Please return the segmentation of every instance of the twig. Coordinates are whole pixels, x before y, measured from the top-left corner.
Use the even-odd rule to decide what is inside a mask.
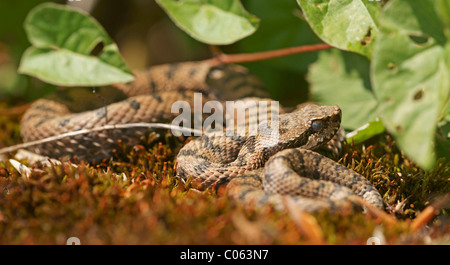
[[[427,206],[411,223],[410,227],[413,232],[417,231],[418,230],[427,224],[435,215],[439,213],[440,209],[450,200],[450,193],[447,193],[444,197],[439,200],[431,205]]]
[[[357,196],[352,196],[351,199],[354,202],[365,207],[366,210],[373,215],[378,218],[385,222],[386,224],[391,225],[395,224],[397,221],[396,219],[385,212],[377,208],[371,204],[365,201],[361,198]]]
[[[23,114],[30,106],[32,104],[26,104],[22,105],[6,109],[0,109],[0,115],[10,116],[19,115]]]
[[[310,240],[312,244],[321,245],[326,243],[324,239],[322,230],[318,224],[316,219],[311,215],[300,209],[296,207],[295,203],[291,197],[287,196],[283,196],[282,201],[284,205],[287,210],[289,215],[299,231],[306,237]]]
[[[160,129],[168,129],[175,130],[179,131],[183,133],[188,133],[201,134],[202,132],[198,130],[194,129],[185,128],[168,124],[160,123],[130,123],[128,124],[124,124],[106,125],[89,129],[84,129],[53,136],[35,141],[28,142],[0,149],[0,154],[12,152],[20,149],[55,141],[66,138],[89,133],[99,131],[119,129],[141,128]]]
[[[309,52],[327,49],[332,48],[332,46],[327,44],[321,43],[322,44],[306,45],[293,47],[281,49],[262,52],[249,53],[233,54],[227,54],[221,53],[216,55],[215,58],[209,59],[212,65],[225,64],[236,63],[251,62],[264,60],[286,56],[294,54]]]

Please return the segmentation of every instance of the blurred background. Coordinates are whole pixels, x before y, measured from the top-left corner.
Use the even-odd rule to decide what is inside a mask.
[[[191,38],[174,24],[154,0],[118,0],[114,1],[100,0],[58,1],[26,0],[0,0],[0,108],[17,106],[33,100],[53,91],[54,87],[27,76],[16,73],[23,53],[30,45],[23,30],[23,22],[28,12],[35,6],[44,2],[52,2],[80,7],[90,13],[106,30],[118,45],[121,53],[130,69],[144,69],[152,65],[183,61],[201,60],[211,57],[210,47]],[[241,0],[248,11],[261,19],[260,26],[256,33],[232,45],[218,47],[224,52],[233,53],[256,52],[317,43],[321,42],[313,33],[303,18],[299,7],[295,1],[289,0],[266,1],[252,0]],[[305,77],[309,65],[318,58],[316,52],[257,62],[243,64],[264,82],[272,96],[286,105],[294,105],[306,100],[308,96],[308,87]]]

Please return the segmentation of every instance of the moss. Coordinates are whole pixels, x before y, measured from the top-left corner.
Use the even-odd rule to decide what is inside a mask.
[[[383,196],[388,212],[394,214],[397,218],[404,219],[416,217],[420,212],[423,209],[436,199],[450,192],[450,162],[443,159],[438,160],[435,167],[431,170],[425,171],[419,168],[400,151],[396,147],[395,143],[389,135],[385,136],[372,145],[364,146],[345,146],[345,153],[343,157],[340,161],[348,167],[353,169],[367,178],[373,183]],[[442,213],[448,214],[448,209],[442,209]]]
[[[312,242],[310,238],[299,230],[295,223],[286,212],[278,211],[269,206],[259,209],[246,208],[224,196],[219,196],[210,191],[200,192],[190,190],[188,185],[173,176],[174,159],[183,142],[168,136],[159,142],[152,134],[139,145],[132,147],[120,145],[115,152],[113,160],[105,160],[92,166],[83,162],[45,167],[27,165],[33,168],[30,178],[23,177],[8,163],[0,163],[0,244],[65,244],[67,238],[74,236],[79,237],[82,244],[308,244]],[[345,145],[340,162],[369,178],[382,193],[389,213],[395,215],[398,221],[392,225],[381,222],[374,216],[351,212],[333,213],[325,211],[312,215],[322,231],[325,244],[364,244],[376,229],[381,229],[387,243],[396,244],[448,243],[450,232],[448,221],[448,209],[442,209],[426,228],[414,234],[410,230],[410,221],[437,197],[450,191],[448,162],[440,161],[434,170],[427,172],[420,170],[395,147],[395,142],[388,136],[383,136],[370,145]],[[18,141],[13,129],[2,135],[1,143]],[[13,126],[8,128],[16,128],[17,120],[9,121]],[[398,201],[404,201],[404,208],[398,206]],[[5,120],[0,120],[3,129]]]

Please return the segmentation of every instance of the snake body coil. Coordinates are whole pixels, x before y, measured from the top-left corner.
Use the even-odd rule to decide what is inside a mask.
[[[286,114],[281,108],[279,118],[273,121],[269,119],[259,121],[268,128],[277,128],[271,133],[251,135],[247,132],[239,135],[227,136],[211,133],[195,139],[186,144],[180,151],[177,158],[177,176],[185,180],[191,176],[193,186],[198,189],[216,188],[226,183],[229,195],[239,200],[261,204],[271,203],[282,208],[281,196],[291,196],[300,209],[311,211],[327,208],[334,209],[346,205],[352,196],[358,196],[377,207],[382,208],[383,204],[380,194],[376,190],[364,177],[324,156],[312,151],[330,141],[340,127],[341,112],[338,106],[319,106],[311,104],[298,107],[295,111]],[[36,101],[25,114],[22,120],[22,138],[27,142],[82,129],[90,129],[105,125],[145,122],[170,123],[178,113],[172,113],[172,104],[181,100],[193,106],[194,102],[193,91],[202,93],[202,101],[215,100],[223,104],[225,100],[231,100],[253,96],[252,100],[268,100],[260,82],[247,73],[246,69],[238,66],[228,66],[212,67],[205,61],[156,66],[145,72],[136,73],[136,79],[133,83],[118,85],[113,88],[104,88],[96,92],[102,97],[117,102],[107,102],[107,108],[101,107],[104,103],[86,89],[70,90]],[[91,161],[108,157],[119,139],[130,145],[138,142],[139,138],[149,132],[148,130],[107,130],[65,138],[40,145],[31,150],[37,153],[51,157],[74,156]]]

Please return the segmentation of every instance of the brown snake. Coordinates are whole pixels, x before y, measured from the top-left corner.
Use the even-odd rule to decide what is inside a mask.
[[[201,190],[212,187],[217,188],[224,184],[228,184],[227,189],[230,196],[239,200],[262,205],[269,203],[282,208],[282,197],[289,194],[299,208],[308,211],[316,211],[324,208],[337,209],[347,204],[352,196],[357,196],[379,208],[384,206],[379,192],[364,177],[324,156],[307,149],[316,149],[330,141],[340,127],[341,112],[338,106],[319,106],[312,104],[307,104],[290,113],[279,114],[279,121],[261,120],[265,125],[278,125],[277,139],[272,134],[263,135],[259,132],[255,135],[218,136],[213,133],[192,140],[181,149],[177,157],[176,175],[184,180],[190,179],[193,187]],[[171,112],[172,103],[182,100],[193,106],[194,102],[193,92],[202,92],[202,101],[217,100],[223,104],[224,100],[228,100],[250,96],[268,100],[260,82],[242,67],[234,65],[213,67],[205,61],[162,65],[153,67],[148,71],[136,73],[136,80],[129,84],[117,85],[113,88],[102,88],[97,91],[107,102],[101,100],[86,89],[70,89],[36,101],[24,115],[22,121],[22,138],[27,142],[82,129],[90,129],[105,125],[150,122],[170,123],[178,114]],[[30,149],[36,153],[52,157],[73,156],[91,161],[108,157],[119,139],[130,145],[137,143],[140,137],[147,134],[150,130],[136,129],[118,129],[93,132],[48,142]],[[108,108],[101,107],[106,103]]]

